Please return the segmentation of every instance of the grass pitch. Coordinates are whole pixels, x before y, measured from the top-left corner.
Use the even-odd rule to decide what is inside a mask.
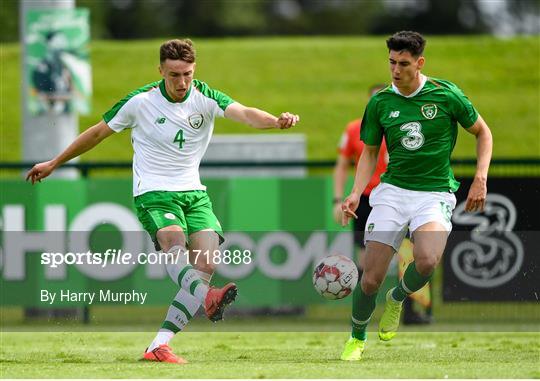
[[[491,333],[480,332],[464,333],[402,332],[390,343],[381,343],[371,331],[363,361],[350,363],[339,360],[342,347],[348,336],[346,332],[186,332],[176,336],[171,343],[172,347],[190,362],[186,365],[141,362],[137,360],[153,337],[154,333],[84,332],[30,332],[2,332],[1,337],[0,362],[1,378],[540,378],[540,334],[536,332],[508,333],[503,332]]]

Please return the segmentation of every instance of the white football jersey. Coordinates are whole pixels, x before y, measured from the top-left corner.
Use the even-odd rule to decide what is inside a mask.
[[[103,119],[112,130],[119,132],[127,128],[131,129],[131,139],[134,151],[133,164],[133,195],[135,196],[151,191],[186,191],[207,189],[201,183],[199,175],[199,166],[202,158],[205,153],[212,135],[215,117],[223,117],[225,108],[235,101],[225,94],[211,88],[205,83],[194,79],[184,99],[175,103],[166,93],[164,80],[152,83],[133,91],[103,115]]]

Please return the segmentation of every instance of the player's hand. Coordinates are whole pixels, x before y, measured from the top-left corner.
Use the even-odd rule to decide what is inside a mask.
[[[26,181],[30,180],[34,184],[40,181],[50,175],[54,170],[55,166],[52,160],[50,161],[44,162],[36,164],[26,175]]]
[[[333,210],[333,217],[336,223],[341,224],[342,222],[343,213],[342,210],[342,203],[338,202],[337,201],[334,205]]]
[[[359,217],[355,213],[358,207],[360,199],[359,195],[353,192],[345,199],[341,206],[342,210],[342,226],[347,226],[351,217],[356,219]]]
[[[276,127],[280,129],[288,129],[296,125],[297,122],[299,122],[300,118],[298,115],[289,113],[290,112],[283,112],[279,117],[276,122]]]
[[[465,212],[471,212],[482,211],[484,210],[487,192],[487,188],[486,179],[475,177],[469,191],[466,203]]]

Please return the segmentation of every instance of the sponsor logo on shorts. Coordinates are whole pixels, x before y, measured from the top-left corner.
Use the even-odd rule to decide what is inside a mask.
[[[367,229],[370,234],[373,230],[375,225],[374,223],[373,223],[371,223],[369,224]]]
[[[172,220],[176,219],[176,216],[172,213],[165,213],[164,216],[166,218]]]
[[[434,104],[425,104],[421,107],[421,111],[423,116],[428,119],[434,119],[437,114],[438,109],[436,105]]]
[[[198,113],[197,114],[193,114],[188,117],[188,121],[191,127],[195,129],[199,129],[203,124],[204,122],[204,118],[202,114]]]
[[[446,222],[450,223],[451,221],[452,211],[452,207],[448,204],[444,202],[440,201],[441,212]]]

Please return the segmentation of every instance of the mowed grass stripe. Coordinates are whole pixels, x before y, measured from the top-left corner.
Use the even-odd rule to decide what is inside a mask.
[[[347,122],[362,115],[367,98],[367,87],[376,82],[389,82],[384,36],[374,37],[333,37],[194,39],[198,53],[196,77],[207,82],[211,87],[222,90],[241,103],[262,108],[276,114],[286,110],[300,114],[302,119],[298,127],[289,131],[274,131],[270,133],[303,133],[307,135],[309,159],[327,159],[335,157],[337,143]],[[522,37],[504,40],[486,36],[456,37],[428,37],[426,74],[456,82],[471,99],[492,129],[495,141],[494,156],[540,156],[540,62],[540,40],[536,37]],[[102,114],[132,90],[158,79],[158,48],[162,40],[137,41],[92,41],[91,48],[94,93],[92,114],[80,118],[81,130],[99,121]],[[1,140],[0,160],[16,161],[20,159],[21,124],[20,101],[20,48],[18,44],[4,44],[0,51],[3,107],[0,114]],[[132,152],[129,133],[123,133],[108,139],[84,156],[82,160],[131,160]],[[470,157],[475,155],[475,139],[462,131],[455,150],[454,157]],[[218,120],[215,133],[261,133],[226,120]]]
[[[176,351],[191,363],[184,366],[158,363],[146,363],[137,361],[154,333],[134,333],[96,332],[92,333],[2,333],[2,345],[0,352],[3,378],[97,378],[354,378],[538,378],[540,374],[538,359],[540,333],[401,333],[390,343],[381,343],[376,338],[376,333],[370,333],[364,359],[357,363],[349,363],[338,360],[348,333],[292,332],[181,333],[170,343]]]

